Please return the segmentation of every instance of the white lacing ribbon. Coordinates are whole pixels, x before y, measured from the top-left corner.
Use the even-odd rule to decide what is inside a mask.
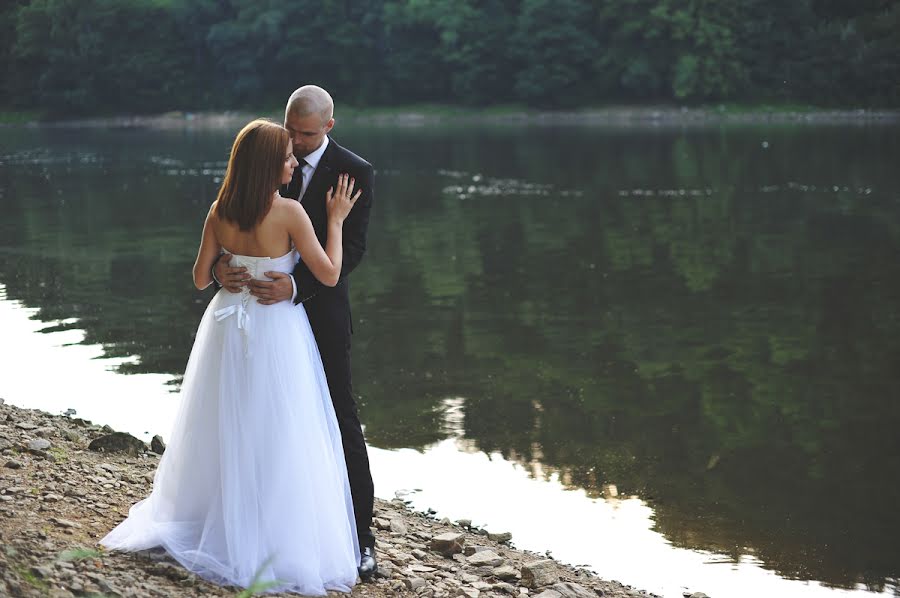
[[[214,314],[216,321],[221,321],[233,315],[236,315],[238,329],[243,330],[245,355],[249,355],[249,346],[247,342],[247,336],[250,330],[250,319],[248,311],[243,303],[234,304],[227,307],[216,310]]]

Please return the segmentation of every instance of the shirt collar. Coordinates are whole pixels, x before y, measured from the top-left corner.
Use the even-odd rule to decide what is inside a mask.
[[[315,150],[304,158],[307,163],[315,170],[317,166],[329,143],[329,137],[326,135],[323,142],[320,147]]]

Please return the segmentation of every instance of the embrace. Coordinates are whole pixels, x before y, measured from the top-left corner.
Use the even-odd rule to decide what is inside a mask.
[[[245,587],[261,581],[269,590],[323,596],[328,590],[349,591],[359,577],[366,580],[376,572],[375,539],[371,529],[374,495],[366,447],[351,388],[350,351],[352,329],[347,276],[362,260],[373,197],[373,166],[327,136],[334,125],[332,97],[322,88],[309,85],[297,89],[288,99],[283,126],[267,120],[256,120],[243,127],[234,141],[224,180],[205,222],[193,274],[196,287],[220,286],[201,320],[185,372],[179,410],[166,451],[158,466],[151,495],[132,507],[127,518],[100,541],[109,549],[135,551],[161,546],[184,567],[215,583]]]

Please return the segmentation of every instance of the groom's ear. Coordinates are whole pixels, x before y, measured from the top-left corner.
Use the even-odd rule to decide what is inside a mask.
[[[335,120],[333,117],[326,123],[325,128],[325,130],[326,134],[331,131],[335,124]]]

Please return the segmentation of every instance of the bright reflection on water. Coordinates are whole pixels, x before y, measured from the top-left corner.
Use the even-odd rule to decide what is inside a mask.
[[[353,278],[355,378],[380,496],[403,495],[420,508],[513,532],[516,543],[669,597],[689,588],[715,596],[897,594],[900,485],[899,402],[900,360],[900,179],[896,128],[764,128],[661,131],[538,127],[379,129],[357,128],[338,138],[377,164],[378,184],[369,255]],[[209,294],[193,293],[189,275],[203,216],[221,178],[232,132],[91,131],[0,129],[0,286],[0,326],[4,332],[0,396],[16,404],[82,416],[143,436],[167,431],[177,399],[174,389]]]

